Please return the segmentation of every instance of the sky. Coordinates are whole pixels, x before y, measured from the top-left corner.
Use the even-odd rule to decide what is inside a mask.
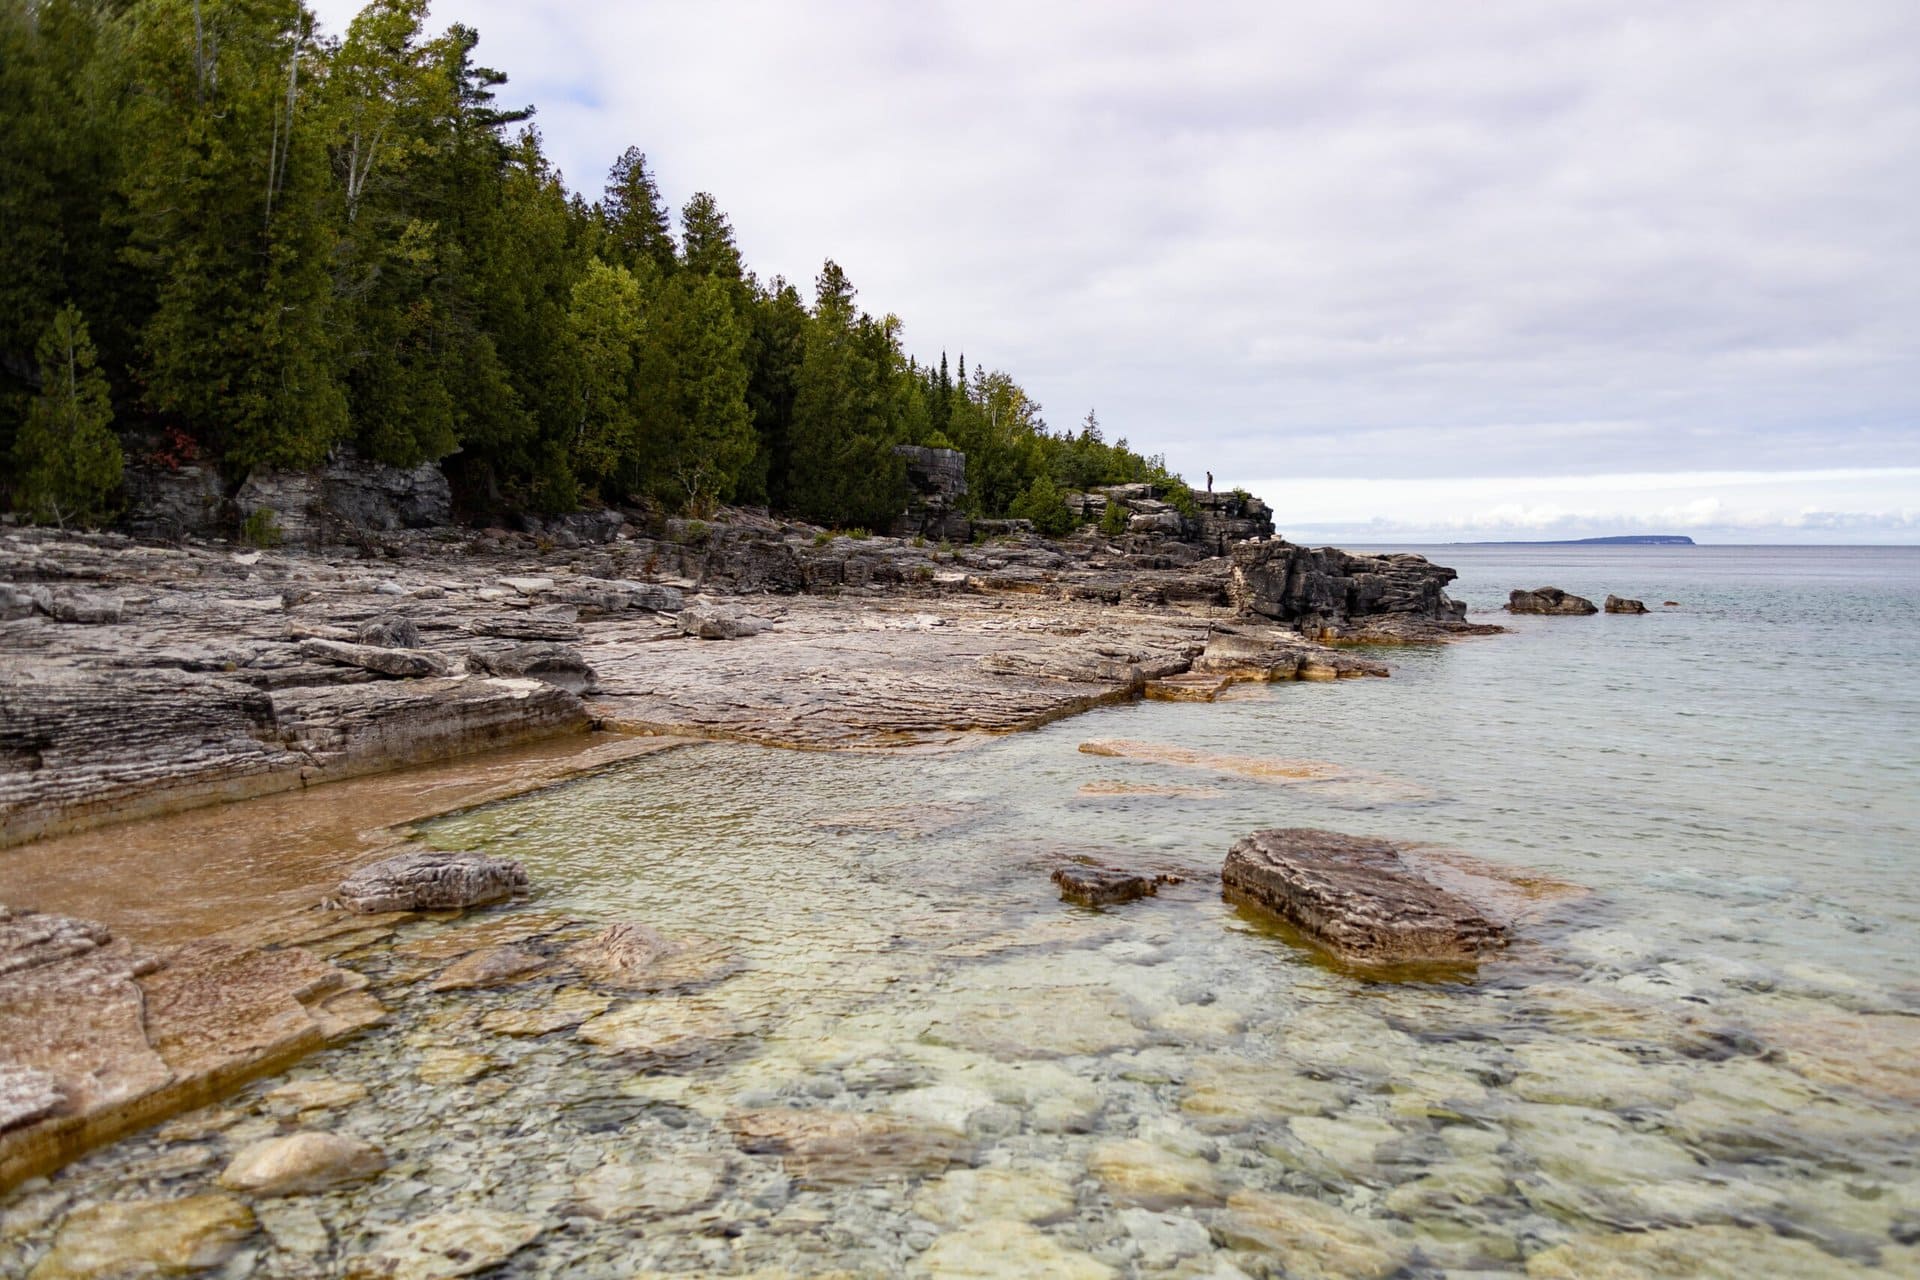
[[[640,146],[674,207],[703,189],[729,214],[750,267],[808,286],[826,256],[842,264],[869,311],[901,316],[908,350],[936,361],[941,350],[1012,373],[1063,430],[1094,408],[1105,430],[1187,476],[1267,497],[1286,536],[1421,541],[1674,532],[1719,542],[1920,542],[1920,4],[1912,0],[1609,0],[1287,3],[650,3],[439,0],[432,21],[478,28],[480,60],[511,75],[505,101],[535,105],[546,148],[573,187],[593,196],[625,146]],[[337,34],[358,5],[330,0],[314,7]]]

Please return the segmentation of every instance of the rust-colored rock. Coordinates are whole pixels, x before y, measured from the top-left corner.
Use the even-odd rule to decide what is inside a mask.
[[[1496,912],[1432,881],[1399,847],[1387,841],[1306,828],[1258,830],[1235,843],[1221,870],[1226,894],[1278,916],[1345,961],[1363,965],[1469,964],[1508,943],[1508,925]]]

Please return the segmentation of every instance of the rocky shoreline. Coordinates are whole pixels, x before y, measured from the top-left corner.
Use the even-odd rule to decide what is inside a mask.
[[[394,531],[349,548],[274,550],[21,530],[0,533],[0,847],[556,737],[598,742],[609,731],[661,740],[720,738],[815,750],[948,749],[1135,696],[1209,701],[1239,682],[1385,676],[1386,666],[1328,643],[1439,640],[1477,632],[1443,591],[1453,573],[1415,556],[1357,556],[1261,538],[1210,556],[1202,544],[1157,532],[1048,541],[1019,530],[958,549],[911,538],[854,538],[739,514],[726,523],[641,534],[610,518],[569,549],[542,533]],[[236,932],[154,947],[15,901],[0,909],[0,1041],[45,1048],[0,1066],[0,1187],[54,1168],[90,1147],[204,1102],[385,1016],[359,977],[329,961],[346,940],[393,928],[418,914],[271,913]]]

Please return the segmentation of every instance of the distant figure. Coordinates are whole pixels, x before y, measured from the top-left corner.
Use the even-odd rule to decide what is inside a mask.
[[[1207,493],[1211,496],[1213,489],[1213,474],[1209,470],[1206,474]]]

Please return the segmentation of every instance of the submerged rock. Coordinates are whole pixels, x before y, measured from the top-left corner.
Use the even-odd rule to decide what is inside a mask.
[[[228,1194],[205,1194],[172,1200],[133,1200],[90,1204],[74,1210],[63,1222],[53,1248],[30,1273],[30,1280],[104,1280],[108,1278],[188,1275],[210,1268],[226,1260],[255,1228],[255,1218],[243,1203]]]
[[[499,985],[530,977],[548,967],[550,963],[546,958],[524,947],[508,944],[482,948],[459,959],[442,971],[430,985],[434,991],[473,989]]]
[[[1281,1263],[1287,1276],[1311,1280],[1379,1279],[1397,1273],[1411,1256],[1410,1248],[1380,1225],[1303,1196],[1247,1190],[1235,1193],[1228,1201],[1228,1210],[1216,1227],[1216,1234],[1232,1250],[1249,1252]]]
[[[708,983],[735,971],[739,963],[726,949],[703,937],[669,938],[643,925],[622,921],[567,949],[563,956],[598,983],[635,990],[656,991]]]
[[[485,1209],[452,1210],[393,1227],[383,1234],[370,1252],[350,1260],[345,1274],[353,1280],[438,1280],[469,1275],[497,1265],[532,1242],[546,1229],[542,1219],[523,1214]]]
[[[1648,614],[1648,608],[1642,601],[1609,594],[1604,601],[1604,611],[1609,614]]]
[[[1066,1248],[1025,1221],[985,1220],[940,1236],[920,1259],[915,1273],[936,1280],[992,1280],[1007,1276],[1044,1277],[1054,1280],[1104,1280],[1117,1274],[1112,1267],[1087,1254]]]
[[[391,857],[359,869],[342,881],[332,902],[339,907],[362,914],[392,911],[450,910],[506,900],[526,890],[529,879],[520,863],[479,853],[418,850]]]
[[[1599,610],[1591,601],[1549,585],[1531,590],[1517,589],[1511,591],[1506,611],[1516,614],[1576,616],[1596,614]]]
[[[1167,873],[1135,873],[1116,868],[1081,864],[1070,864],[1058,868],[1052,873],[1051,881],[1060,887],[1061,899],[1092,907],[1118,904],[1157,894],[1158,886],[1181,883],[1181,877]]]
[[[1221,878],[1228,893],[1274,914],[1348,961],[1363,964],[1469,963],[1507,942],[1507,926],[1470,900],[1432,882],[1403,857],[1402,850],[1387,841],[1304,828],[1255,831],[1232,846],[1223,866]]]
[[[884,1179],[939,1174],[954,1164],[965,1164],[972,1148],[964,1137],[949,1130],[889,1115],[809,1109],[772,1109],[734,1113],[726,1122],[741,1149],[750,1154],[777,1154],[789,1174],[812,1186],[859,1186]]]
[[[240,1151],[220,1175],[219,1182],[227,1189],[262,1196],[281,1196],[319,1192],[365,1180],[386,1169],[387,1160],[377,1147],[356,1139],[318,1131],[303,1131],[258,1142]]]

